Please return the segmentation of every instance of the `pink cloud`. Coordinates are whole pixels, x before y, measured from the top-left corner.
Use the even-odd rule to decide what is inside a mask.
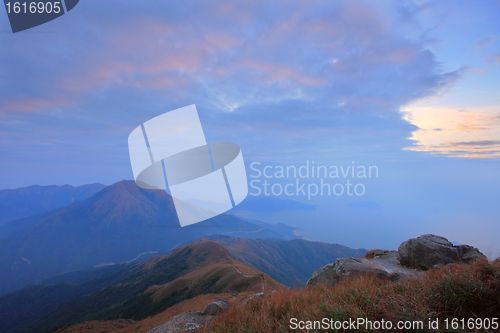
[[[432,72],[419,70],[412,75],[417,78],[408,83],[408,77],[398,74],[390,82],[402,82],[397,88],[406,89],[402,94],[383,93],[382,97],[375,97],[383,85],[368,87],[376,91],[367,95],[355,93],[356,88],[379,76],[377,64],[416,64],[416,68],[420,59],[427,59],[416,45],[394,33],[389,18],[378,8],[361,3],[346,2],[325,6],[323,14],[300,2],[289,2],[290,8],[264,20],[258,17],[263,11],[263,3],[250,2],[237,6],[231,3],[217,3],[198,7],[190,16],[168,20],[151,13],[134,16],[127,20],[114,22],[94,36],[92,46],[84,43],[75,55],[64,59],[64,69],[55,80],[62,91],[71,93],[75,99],[89,91],[100,89],[120,89],[126,87],[159,90],[186,90],[197,85],[205,90],[214,105],[241,105],[255,101],[254,96],[258,96],[259,100],[279,100],[296,97],[311,99],[326,92],[330,86],[335,86],[335,91],[328,90],[328,97],[337,102],[351,96],[350,104],[372,104],[392,109],[398,99],[405,98],[416,89],[413,81],[433,85]],[[252,23],[246,26],[242,21]]]
[[[246,70],[255,71],[262,75],[264,81],[268,81],[293,80],[311,85],[319,85],[325,83],[324,79],[306,75],[301,74],[295,69],[293,67],[277,63],[266,62],[247,59],[238,64],[239,68]]]
[[[108,34],[104,36],[105,43],[102,47],[112,50],[105,59],[97,58],[90,54],[85,63],[85,67],[77,67],[74,74],[64,76],[60,80],[61,88],[73,91],[86,91],[94,89],[128,86],[156,89],[179,87],[185,87],[190,81],[185,77],[180,79],[179,74],[183,72],[193,76],[203,71],[210,57],[226,50],[238,44],[240,40],[223,31],[208,31],[202,35],[190,32],[184,37],[185,27],[174,26],[155,20],[139,18],[132,23],[128,22],[126,26],[120,26],[109,30]]]
[[[495,54],[488,58],[487,62],[489,63],[487,64],[500,64],[500,54]]]
[[[500,115],[494,115],[474,114],[466,119],[464,122],[458,124],[456,128],[458,130],[470,131],[483,130],[488,130],[496,126],[500,125]]]
[[[478,147],[491,146],[500,145],[500,140],[483,140],[481,141],[477,141],[457,142],[448,142],[444,144],[446,145],[455,147],[460,146],[474,146]]]
[[[60,107],[64,107],[69,105],[68,101],[60,97],[55,97],[46,99],[42,98],[22,98],[9,101],[2,103],[2,106],[0,106],[0,112],[34,112],[45,108]]]

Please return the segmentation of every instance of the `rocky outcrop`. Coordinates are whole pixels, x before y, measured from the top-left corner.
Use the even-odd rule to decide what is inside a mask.
[[[486,256],[478,250],[478,249],[468,245],[457,245],[459,246],[454,246],[458,249],[459,253],[459,256],[461,261],[467,263],[471,262],[475,260],[488,260]]]
[[[428,234],[416,238],[410,239],[402,243],[398,248],[399,258],[401,265],[418,269],[425,270],[430,268],[439,267],[447,264],[459,262],[470,262],[479,259],[488,259],[478,249],[468,245],[461,245],[455,246],[444,237]]]
[[[208,304],[203,312],[198,311],[185,313],[176,316],[171,320],[148,331],[147,333],[180,333],[193,332],[198,330],[209,323],[216,318],[216,316],[232,306],[224,299],[219,299]]]
[[[452,263],[461,262],[468,263],[480,259],[488,259],[478,249],[468,245],[461,245],[455,246],[445,238],[433,235],[424,235],[417,238],[406,241],[399,246],[398,251],[392,251],[374,250],[368,251],[364,258],[346,258],[338,259],[335,263],[329,264],[316,270],[308,281],[306,285],[311,286],[319,284],[333,286],[346,279],[352,276],[357,276],[365,274],[375,274],[382,278],[388,278],[394,281],[403,278],[421,275],[423,270]]]
[[[260,292],[260,293],[255,294],[250,297],[250,300],[261,298],[264,298],[264,292]]]
[[[229,303],[226,299],[221,298],[207,305],[203,313],[203,315],[210,315],[215,316],[221,313],[232,306]]]
[[[146,333],[178,333],[191,332],[195,331],[204,326],[216,317],[212,316],[206,316],[201,312],[197,311],[195,312],[183,313],[174,317],[174,318],[169,321],[150,330]]]
[[[231,294],[231,295],[236,297],[238,294],[238,292],[234,290],[228,290],[225,292]]]
[[[337,284],[341,281],[353,276],[357,276],[370,273],[375,274],[382,278],[389,278],[392,280],[397,280],[401,278],[407,278],[420,273],[415,270],[399,266],[398,251],[376,251],[377,255],[373,259],[361,258],[344,258],[338,259],[335,263],[329,264],[315,271],[307,282],[307,286],[311,286],[319,284],[324,285],[333,286]]]
[[[246,305],[252,300],[264,298],[265,295],[264,292],[261,292],[253,295],[247,300],[240,305],[244,306]]]

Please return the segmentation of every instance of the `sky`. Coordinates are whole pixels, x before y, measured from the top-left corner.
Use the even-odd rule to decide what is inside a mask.
[[[396,248],[401,241],[427,233],[437,233],[458,242],[474,244],[491,257],[500,255],[500,186],[500,3],[489,1],[209,1],[167,1],[85,0],[66,15],[38,27],[13,35],[5,11],[0,13],[0,190],[31,185],[110,183],[133,178],[126,140],[134,128],[159,114],[196,103],[207,141],[232,141],[241,147],[249,175],[253,161],[263,166],[302,166],[308,161],[327,166],[378,166],[379,178],[362,180],[366,190],[363,196],[295,196],[291,199],[318,205],[316,212],[288,212],[255,216],[270,222],[282,222],[303,228],[302,235],[308,239],[339,243],[351,246]],[[373,202],[379,206],[355,207],[347,205],[359,202]]]

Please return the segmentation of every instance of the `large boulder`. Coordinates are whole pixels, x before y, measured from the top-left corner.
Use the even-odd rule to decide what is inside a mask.
[[[412,269],[406,268],[399,265],[398,255],[397,251],[392,251],[388,252],[382,251],[374,251],[375,255],[372,259],[362,258],[343,258],[337,259],[335,263],[324,266],[315,271],[307,282],[307,286],[311,286],[319,284],[324,285],[333,286],[337,284],[341,281],[353,276],[357,276],[370,273],[375,274],[382,278],[391,278],[391,280],[396,280],[402,278],[407,278],[420,273]]]
[[[215,316],[219,314],[227,309],[231,307],[231,306],[227,300],[223,298],[222,298],[208,304],[205,309],[203,313],[203,315],[211,315]]]
[[[246,305],[252,300],[264,298],[265,295],[264,292],[259,292],[261,293],[257,293],[251,296],[249,299],[242,303],[242,305]]]
[[[215,319],[217,315],[231,307],[230,303],[225,299],[221,298],[208,304],[205,308],[204,312],[197,311],[180,314],[169,321],[150,330],[146,333],[183,333],[197,331],[204,326],[208,324]]]
[[[261,293],[257,293],[251,296],[250,299],[251,300],[255,299],[264,298],[264,292],[259,292]]]
[[[428,234],[416,238],[410,239],[402,243],[398,248],[400,265],[423,270],[435,267],[439,267],[444,265],[461,261],[468,262],[479,259],[488,259],[478,249],[467,245],[461,245],[455,246],[445,238],[434,235]]]
[[[455,246],[445,238],[429,234],[403,242],[399,247],[397,251],[392,251],[372,250],[368,251],[364,258],[345,258],[337,259],[335,263],[329,264],[316,270],[308,281],[306,286],[312,286],[318,284],[333,286],[339,283],[339,282],[352,276],[357,276],[370,273],[375,274],[382,278],[389,278],[393,281],[403,278],[408,278],[412,276],[420,276],[422,270],[426,270],[433,267],[437,267],[451,263],[462,262],[468,263],[479,259],[488,260],[478,249],[468,245],[459,245]]]
[[[467,263],[471,262],[475,260],[487,260],[487,257],[478,250],[478,249],[468,245],[460,245],[458,246],[457,247],[459,252],[460,260],[463,262]]]
[[[148,330],[148,333],[178,333],[193,332],[198,330],[207,324],[215,318],[215,316],[203,315],[203,313],[198,311],[193,312],[183,313],[174,317],[174,318],[167,322],[152,329]]]

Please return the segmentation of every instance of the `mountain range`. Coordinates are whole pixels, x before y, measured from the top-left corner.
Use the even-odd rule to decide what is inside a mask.
[[[152,257],[141,263],[123,265],[102,276],[79,283],[68,281],[58,284],[32,286],[0,297],[0,331],[5,332],[45,332],[57,327],[84,320],[110,320],[123,318],[140,320],[153,316],[178,303],[203,294],[220,294],[228,290],[238,293],[248,293],[253,294],[267,290],[281,290],[286,288],[266,274],[233,259],[225,247],[207,239],[201,239],[178,248],[168,255]]]
[[[232,257],[257,269],[268,274],[281,283],[290,287],[303,287],[312,274],[316,269],[334,261],[338,258],[351,257],[360,257],[366,254],[367,249],[354,249],[337,244],[330,244],[302,239],[291,240],[234,238],[224,235],[214,235],[208,237],[221,244],[228,250]]]
[[[10,189],[0,190],[0,226],[10,221],[24,218],[34,214],[44,213],[87,199],[104,188],[105,185],[97,183],[75,187],[70,185],[58,186],[54,185],[48,186],[42,186],[36,185],[15,189]]]
[[[293,239],[298,237],[293,232],[295,228],[271,225],[266,223],[255,224],[241,219],[235,216],[223,214],[197,224],[180,228],[172,198],[163,190],[148,190],[140,188],[132,181],[121,181],[103,189],[87,199],[53,211],[10,222],[23,224],[23,228],[0,241],[0,293],[11,291],[66,272],[116,263],[123,263],[137,259],[143,260],[155,254],[167,253],[176,247],[201,237],[216,234],[230,234],[235,237]]]

